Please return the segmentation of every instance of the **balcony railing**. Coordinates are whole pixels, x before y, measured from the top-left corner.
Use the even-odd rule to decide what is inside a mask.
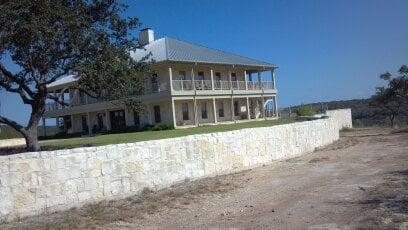
[[[103,98],[86,97],[84,94],[83,96],[77,96],[75,97],[71,100],[65,100],[66,105],[61,105],[60,103],[54,102],[48,102],[45,107],[46,111],[53,111],[60,110],[66,108],[79,106],[88,104],[92,104],[105,101],[107,100]],[[150,84],[146,84],[144,88],[143,95],[147,95],[152,94],[168,91],[168,84],[166,83],[148,83]]]
[[[255,82],[247,81],[249,82],[241,81],[214,81],[214,90],[254,90],[271,89],[275,89],[273,82]],[[212,90],[212,85],[211,80],[197,80],[193,81],[191,80],[173,80],[172,82],[173,86],[173,90],[178,91],[201,90]]]

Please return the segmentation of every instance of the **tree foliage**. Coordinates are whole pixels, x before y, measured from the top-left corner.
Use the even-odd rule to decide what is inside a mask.
[[[376,92],[371,98],[370,106],[375,107],[382,108],[381,113],[389,119],[391,126],[394,126],[394,121],[396,116],[400,113],[403,106],[408,104],[408,68],[405,64],[400,68],[398,76],[394,77],[388,72],[380,75],[380,78],[387,82],[386,86],[381,87],[377,87]]]
[[[28,150],[38,150],[37,131],[37,125],[45,110],[45,103],[48,98],[62,104],[66,103],[48,92],[47,85],[67,75],[72,74],[79,77],[78,83],[75,87],[95,97],[103,97],[109,100],[122,100],[127,103],[138,104],[128,95],[139,95],[143,90],[142,84],[137,76],[148,70],[148,65],[143,62],[135,62],[129,53],[137,47],[137,41],[132,35],[132,30],[138,27],[139,21],[135,18],[125,18],[121,16],[126,7],[115,0],[41,0],[37,1],[25,0],[3,0],[0,4],[0,88],[10,93],[18,94],[24,103],[31,107],[31,115],[27,126],[21,125],[9,118],[0,115],[0,123],[4,123],[16,129],[26,138]],[[19,68],[13,69],[5,65],[5,57],[11,60]]]

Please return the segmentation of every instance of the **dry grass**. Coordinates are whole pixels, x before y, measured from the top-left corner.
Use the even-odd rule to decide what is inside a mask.
[[[81,208],[74,208],[67,211],[53,213],[51,214],[26,218],[19,221],[0,225],[0,229],[62,229],[95,229],[103,227],[104,225],[116,222],[128,222],[143,218],[147,215],[151,215],[167,209],[182,209],[191,203],[200,200],[206,196],[221,195],[242,187],[250,180],[246,175],[246,171],[238,173],[181,183],[162,190],[156,191],[145,188],[139,195],[130,197],[124,199],[106,202],[101,202],[87,205]]]

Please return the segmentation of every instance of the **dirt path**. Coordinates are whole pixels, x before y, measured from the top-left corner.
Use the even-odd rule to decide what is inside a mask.
[[[187,182],[159,192],[145,191],[143,195],[119,201],[96,205],[77,210],[24,220],[19,223],[13,223],[2,226],[6,228],[20,227],[27,228],[86,228],[111,229],[289,229],[408,229],[408,133],[389,133],[389,130],[377,130],[369,129],[343,133],[339,141],[316,152],[240,173],[192,182]]]

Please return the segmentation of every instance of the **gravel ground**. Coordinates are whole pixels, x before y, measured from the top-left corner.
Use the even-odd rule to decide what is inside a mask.
[[[140,195],[123,200],[96,204],[68,211],[24,219],[17,222],[0,225],[0,229],[129,229],[399,229],[408,230],[408,132],[393,132],[387,129],[358,129],[342,133],[340,141],[309,154],[234,174],[179,184],[167,189],[155,192],[147,190]]]

